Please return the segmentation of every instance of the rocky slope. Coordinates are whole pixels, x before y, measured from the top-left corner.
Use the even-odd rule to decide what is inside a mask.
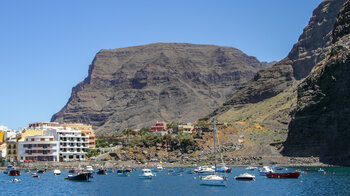
[[[231,119],[231,121],[240,120],[245,120],[256,121],[253,115],[244,116],[240,115],[231,116],[233,114],[242,113],[241,109],[250,110],[256,110],[256,104],[264,105],[260,103],[274,98],[276,102],[275,108],[280,108],[279,102],[296,100],[296,87],[300,80],[307,76],[313,67],[325,57],[332,44],[332,35],[333,25],[336,19],[338,13],[345,1],[346,0],[325,0],[314,10],[313,15],[299,39],[287,57],[273,66],[269,68],[259,71],[244,87],[233,94],[233,96],[220,107],[206,117],[209,118],[215,116],[222,119]],[[290,118],[289,114],[294,108],[295,102],[286,107],[283,107],[279,110],[275,110],[264,119],[260,119],[258,122],[268,125],[273,129],[287,129]],[[277,96],[282,93],[290,95],[290,98],[277,100],[273,97],[286,97],[284,96]],[[261,107],[261,113],[265,113],[269,107]]]
[[[296,112],[290,124],[290,129],[285,146],[284,153],[288,155],[307,156],[316,156],[321,157],[322,161],[337,164],[346,164],[350,165],[350,125],[349,121],[350,117],[350,26],[350,0],[348,0],[344,5],[340,12],[334,27],[333,34],[333,44],[329,54],[326,59],[317,65],[312,72],[298,87],[298,103]]]
[[[257,71],[266,67],[268,63],[261,63],[255,57],[251,57],[234,48],[205,45],[170,43],[159,43],[149,45],[109,50],[102,50],[98,53],[90,66],[88,77],[83,81],[73,88],[71,97],[65,107],[52,117],[52,121],[65,122],[80,122],[92,124],[98,133],[104,133],[120,131],[126,128],[140,128],[152,125],[157,121],[194,121],[201,117],[206,115],[220,105],[245,83],[252,78]]]

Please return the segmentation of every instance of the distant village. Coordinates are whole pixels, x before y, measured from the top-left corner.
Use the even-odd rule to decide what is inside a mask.
[[[90,149],[95,149],[96,146],[95,141],[96,137],[92,126],[80,123],[67,123],[62,124],[55,122],[39,122],[29,124],[27,128],[24,128],[17,131],[9,129],[5,126],[0,126],[0,162],[18,162],[22,163],[29,162],[46,161],[57,162],[80,161],[84,161],[88,159],[86,155]],[[156,122],[154,126],[152,126],[148,129],[148,133],[154,134],[158,136],[162,136],[173,133],[190,134],[197,128],[192,123],[178,124],[171,124],[170,126],[165,122]],[[135,132],[140,131],[136,129]]]

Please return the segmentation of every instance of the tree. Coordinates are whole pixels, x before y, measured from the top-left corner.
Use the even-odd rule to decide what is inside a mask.
[[[126,129],[122,131],[123,135],[127,135],[127,140],[129,144],[130,141],[130,135],[136,135],[136,132],[134,130],[130,129]]]

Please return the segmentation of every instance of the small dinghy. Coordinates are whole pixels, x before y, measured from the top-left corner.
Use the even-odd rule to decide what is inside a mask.
[[[255,176],[251,174],[247,173],[243,173],[245,174],[240,174],[240,175],[235,177],[236,180],[245,180],[249,181],[250,180],[254,180]]]
[[[57,176],[55,175],[60,175],[61,173],[61,171],[57,169],[54,170],[54,175]]]

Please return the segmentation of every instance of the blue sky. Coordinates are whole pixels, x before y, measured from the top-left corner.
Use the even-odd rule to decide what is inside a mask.
[[[130,0],[126,1],[108,0],[1,0],[0,5],[0,97],[0,125],[4,125],[14,129],[27,126],[30,122],[49,121],[52,115],[60,110],[67,103],[72,88],[87,76],[88,67],[97,52],[101,49],[111,49],[160,42],[175,42],[218,45],[235,47],[252,56],[256,56],[260,61],[267,61],[280,60],[286,56],[310,19],[313,10],[322,0],[178,0],[174,1],[154,0]]]

